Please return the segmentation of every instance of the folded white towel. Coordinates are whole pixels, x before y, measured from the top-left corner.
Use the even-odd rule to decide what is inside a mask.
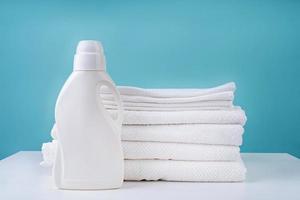
[[[172,160],[205,161],[235,161],[240,159],[240,150],[238,146],[215,145],[187,144],[181,143],[173,143],[151,142],[138,142],[122,141],[122,144],[124,156],[125,159],[151,159]],[[57,142],[55,140],[51,143],[45,143],[42,147],[42,151],[45,163],[52,164],[54,158],[57,146]]]
[[[230,82],[216,87],[203,89],[147,89],[135,87],[125,86],[119,86],[117,87],[121,95],[134,96],[156,97],[159,98],[179,98],[192,97],[204,95],[226,92],[234,92],[236,88],[235,84],[234,82]],[[107,89],[103,88],[102,93],[106,93],[108,94],[111,92]]]
[[[233,106],[232,101],[201,101],[203,102],[184,103],[172,103],[166,104],[148,103],[139,102],[137,103],[127,102],[123,102],[123,106],[126,107],[139,107],[158,108],[186,108],[193,107],[191,108],[204,107],[221,107],[221,106],[225,107],[229,107]],[[118,106],[112,101],[104,101],[104,105],[108,106],[109,105],[114,106]]]
[[[124,125],[122,128],[121,140],[126,141],[134,141],[157,142],[164,142],[183,143],[200,144],[225,145],[240,146],[242,143],[242,137],[244,129],[241,125],[203,124],[177,124],[175,125]],[[56,126],[54,125],[51,131],[51,135],[53,139],[57,139],[56,134]]]
[[[122,141],[122,144],[124,156],[125,159],[152,159],[171,160],[210,161],[235,161],[240,159],[240,150],[238,146],[215,145],[189,144],[179,143],[173,143],[151,142],[136,142]]]
[[[230,162],[210,162],[188,161],[179,161],[157,160],[125,160],[125,180],[154,180],[177,181],[186,181],[209,182],[239,182],[244,180],[246,173],[246,169],[242,161]]]
[[[215,106],[213,107],[185,107],[167,108],[155,108],[143,107],[124,107],[122,108],[126,111],[189,111],[206,110],[225,110],[223,109],[228,108],[230,107],[225,107]],[[114,112],[116,109],[116,107],[105,106],[105,108],[111,112]]]
[[[228,182],[243,181],[245,178],[246,169],[243,164],[241,160],[232,162],[220,161],[216,162],[212,161],[186,161],[164,160],[125,160],[125,180],[154,180],[177,181],[192,181],[215,182]],[[55,156],[56,142],[52,143],[44,143],[42,149],[44,161],[40,164],[45,167],[49,167],[53,165],[53,163]]]
[[[241,109],[237,107],[231,109],[215,110],[179,111],[124,111],[124,119],[123,124],[135,125],[150,124],[237,124],[244,125],[246,121],[246,117],[245,112]]]
[[[141,111],[171,111],[200,110],[217,109],[232,108],[233,104],[232,105],[232,101],[206,101],[202,102],[193,103],[171,104],[164,104],[144,103],[137,103],[123,102],[124,110]],[[116,109],[119,107],[112,101],[103,101],[105,108],[110,109]]]
[[[165,142],[186,143],[205,144],[212,144],[231,145],[240,146],[242,143],[242,136],[245,129],[240,125],[233,125],[199,124],[179,124],[175,125],[124,125],[122,128],[122,132],[121,136],[122,140],[131,141],[142,141]]]
[[[180,97],[167,97],[163,98],[159,97],[137,96],[138,95],[121,95],[121,98],[123,102],[137,103],[141,103],[164,104],[172,104],[193,103],[207,101],[233,101],[234,97],[234,95],[233,91],[225,91],[227,92],[222,92],[203,95],[194,96]],[[113,95],[107,93],[103,93],[102,90],[100,93],[102,98],[107,101],[114,101],[114,99]],[[180,90],[178,89],[177,94]],[[182,91],[184,94],[184,89]],[[162,91],[164,90],[163,88]]]

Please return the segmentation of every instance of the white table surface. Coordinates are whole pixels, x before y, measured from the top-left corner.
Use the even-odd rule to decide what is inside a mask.
[[[220,199],[224,200],[228,199],[232,200],[239,199],[270,199],[274,200],[279,199],[300,199],[300,160],[288,154],[278,153],[280,154],[259,154],[255,153],[241,154],[248,170],[246,182],[240,183],[199,183],[177,182],[125,182],[122,188],[117,190],[87,191],[57,190],[53,185],[50,168],[43,168],[38,164],[41,160],[41,152],[20,152],[13,155],[0,161],[0,200],[12,200],[16,199],[21,200],[47,200],[68,199],[72,200],[81,199],[87,200],[92,199],[124,199],[133,200],[137,199],[141,200],[178,199]]]

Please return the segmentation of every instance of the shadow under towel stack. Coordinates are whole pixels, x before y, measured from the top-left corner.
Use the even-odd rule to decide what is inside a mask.
[[[242,181],[245,179],[246,169],[241,159],[239,146],[242,144],[243,127],[246,121],[246,117],[244,111],[239,107],[233,106],[234,93],[235,87],[235,83],[228,83],[217,87],[206,89],[146,89],[131,87],[118,87],[124,106],[124,120],[122,130],[122,143],[125,161],[125,180],[151,180],[184,181],[223,182],[231,182]],[[53,162],[55,149],[55,140],[53,142],[44,144],[42,149],[44,158],[43,165],[49,165]],[[107,91],[101,94],[106,108],[113,114],[116,109],[116,105],[111,94]],[[55,138],[55,126],[52,135]]]

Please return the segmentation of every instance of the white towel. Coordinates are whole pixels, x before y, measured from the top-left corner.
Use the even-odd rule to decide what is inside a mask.
[[[128,102],[123,102],[123,106],[126,107],[139,107],[158,108],[174,108],[172,109],[181,108],[186,108],[193,107],[191,108],[204,107],[229,107],[233,106],[232,101],[202,101],[204,102],[186,103],[171,103],[165,104],[147,103],[140,102],[136,103]],[[114,103],[116,102],[108,101],[104,101],[104,103],[107,107],[108,105],[112,106],[118,106]]]
[[[234,97],[234,95],[233,91],[225,91],[227,92],[222,92],[203,95],[182,97],[163,97],[165,98],[157,97],[142,96],[132,95],[121,95],[121,98],[123,102],[134,103],[142,103],[163,104],[184,104],[208,101],[233,101]],[[111,94],[100,91],[100,94],[103,99],[107,101],[114,101],[114,97]],[[179,95],[181,90],[184,95],[184,89],[180,90],[179,88],[177,92]],[[162,91],[165,89],[161,89]]]
[[[215,106],[213,107],[185,107],[167,108],[158,108],[152,107],[154,108],[144,107],[123,107],[123,110],[128,111],[189,111],[206,110],[224,110],[224,108],[230,108],[228,107],[223,107]],[[109,106],[103,106],[110,112],[115,112],[116,108],[116,107],[113,108]]]
[[[242,137],[244,129],[241,125],[203,124],[178,124],[174,125],[126,125],[122,126],[122,130],[121,139],[124,141],[133,141],[156,142],[164,142],[183,143],[200,144],[225,145],[240,146],[242,143]],[[51,131],[51,135],[53,139],[57,139],[56,134],[56,126],[54,125]]]
[[[125,160],[125,180],[154,180],[177,181],[191,181],[214,182],[228,182],[243,181],[245,178],[246,169],[243,164],[241,160],[237,161],[228,162],[224,161],[186,161],[164,160]],[[52,143],[47,143],[43,144],[42,150],[43,154],[43,162],[40,163],[44,167],[48,167],[52,166],[55,156],[56,142]]]
[[[151,142],[136,142],[122,141],[122,144],[124,156],[125,159],[151,159],[172,160],[205,161],[235,161],[240,159],[240,150],[238,146],[215,145],[187,144],[179,143],[173,143]],[[55,153],[57,148],[57,143],[55,140],[51,143],[47,143],[43,144],[42,149],[43,156],[45,163],[50,164],[54,162]]]
[[[56,140],[52,140],[52,142],[43,143],[42,146],[41,150],[42,154],[42,160],[40,164],[41,166],[45,167],[49,167],[53,165],[54,163],[56,153],[57,149],[57,142]]]
[[[133,180],[137,181],[144,180],[154,180],[177,181],[186,181],[209,182],[239,182],[244,180],[246,173],[246,169],[242,161],[230,162],[210,162],[188,161],[179,161],[157,160],[125,160],[125,180]]]
[[[211,110],[228,108],[232,108],[233,106],[232,101],[206,101],[204,102],[192,103],[172,104],[164,104],[144,103],[133,103],[123,102],[123,104],[124,110],[139,111],[183,111],[188,110],[186,111],[193,110],[207,110],[211,109]],[[119,107],[112,101],[103,101],[105,108],[110,109],[116,109]]]
[[[240,125],[233,125],[199,124],[180,124],[176,125],[124,125],[122,128],[122,132],[121,136],[122,140],[131,141],[142,141],[165,142],[186,143],[205,144],[210,144],[231,145],[240,146],[242,143],[242,136],[245,129]]]
[[[239,147],[235,146],[217,145],[207,145],[195,144],[173,143],[151,142],[136,142],[122,141],[122,144],[124,156],[125,159],[149,159],[172,160],[209,161],[235,161],[240,159],[240,151]]]
[[[121,95],[134,96],[141,96],[159,98],[182,98],[200,96],[218,93],[227,92],[234,92],[236,88],[235,84],[234,82],[230,82],[216,87],[211,88],[199,89],[147,89],[135,87],[125,86],[119,86],[117,87]],[[110,92],[107,88],[103,88],[102,93],[106,93],[109,94]]]
[[[245,113],[241,108],[236,107],[231,109],[218,110],[214,110],[180,111],[124,111],[124,119],[123,124],[133,125],[162,124],[237,124],[244,125],[246,121],[246,117]]]

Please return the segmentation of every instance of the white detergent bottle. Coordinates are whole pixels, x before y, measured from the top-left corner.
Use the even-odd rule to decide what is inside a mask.
[[[123,117],[122,114],[122,104],[120,100],[120,96],[112,80],[106,72],[105,59],[102,47],[98,41],[79,41],[74,59],[74,67],[72,73],[64,85],[59,95],[56,103],[55,114],[57,133],[57,141],[58,147],[53,172],[55,184],[59,189],[107,189],[120,188],[122,184],[124,175],[124,165],[120,134]],[[105,108],[102,102],[99,92],[102,86],[110,89],[118,105],[118,115],[114,119]]]

